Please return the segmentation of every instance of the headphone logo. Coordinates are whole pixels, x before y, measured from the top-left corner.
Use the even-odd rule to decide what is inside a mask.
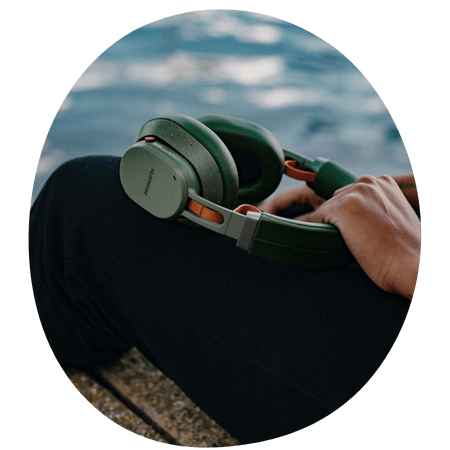
[[[153,167],[151,167],[151,169],[149,173],[145,188],[143,194],[146,196],[148,196],[148,193],[150,185],[152,181],[153,177],[155,171]]]

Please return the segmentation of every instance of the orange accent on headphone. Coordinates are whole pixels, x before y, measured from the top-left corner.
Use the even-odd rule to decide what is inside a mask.
[[[209,221],[221,224],[224,222],[224,218],[221,213],[218,212],[211,209],[192,199],[191,198],[187,204],[187,209],[194,213],[196,215]]]
[[[242,204],[233,211],[244,215],[249,211],[260,213],[263,212],[254,206],[249,204]]]
[[[224,222],[224,218],[222,214],[209,208],[194,200],[190,199],[187,204],[186,208],[192,212],[196,215],[209,221],[220,224]],[[248,204],[242,204],[233,211],[245,215],[249,211],[260,213],[262,212],[255,206]]]
[[[298,169],[298,162],[294,160],[285,160],[285,169],[284,173],[288,176],[295,179],[313,183],[316,177],[316,173],[302,170]]]

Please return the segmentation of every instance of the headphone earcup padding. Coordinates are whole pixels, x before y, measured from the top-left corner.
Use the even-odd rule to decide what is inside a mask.
[[[284,170],[284,155],[281,147],[274,135],[260,125],[240,119],[221,115],[210,115],[197,119],[212,130],[224,143],[236,161],[240,183],[238,195],[240,199],[251,203],[255,203],[263,200],[273,193],[280,183]]]

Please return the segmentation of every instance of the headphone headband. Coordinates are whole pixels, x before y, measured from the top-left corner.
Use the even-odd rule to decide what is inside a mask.
[[[237,247],[247,250],[249,254],[288,264],[319,267],[328,267],[346,264],[354,260],[338,229],[332,225],[309,223],[279,217],[260,211],[253,207],[243,213],[241,209],[231,210],[238,193],[238,169],[226,145],[230,140],[230,133],[220,132],[226,137],[225,143],[205,124],[184,116],[170,115],[151,120],[141,128],[134,144],[123,155],[120,165],[120,179],[125,192],[133,201],[156,217],[163,219],[184,219],[235,239]],[[265,145],[265,159],[279,161],[281,153],[284,157],[286,166],[285,174],[306,181],[322,198],[329,199],[335,190],[356,181],[356,177],[335,163],[322,158],[314,160],[280,148],[277,142],[272,150],[273,135],[255,124],[236,119],[230,122],[230,118],[219,116],[210,116],[222,131],[231,123],[231,141],[241,149],[246,150],[245,145],[260,141]],[[237,135],[252,136],[240,142]],[[279,167],[275,167],[274,178],[278,178]],[[203,118],[206,124],[211,123],[211,119]],[[258,197],[260,193],[253,191],[252,195]],[[257,148],[250,151],[257,156]],[[260,135],[256,130],[264,130]]]

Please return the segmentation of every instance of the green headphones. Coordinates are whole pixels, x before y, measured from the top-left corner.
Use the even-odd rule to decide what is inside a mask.
[[[247,250],[249,254],[289,264],[317,267],[329,267],[348,264],[353,258],[337,228],[332,225],[295,221],[259,211],[256,207],[245,205],[232,210],[238,198],[249,203],[257,203],[271,195],[279,185],[283,174],[305,181],[317,194],[326,199],[330,198],[337,189],[356,181],[356,177],[335,163],[322,158],[313,160],[283,149],[271,133],[259,125],[233,117],[214,115],[203,117],[197,120],[181,115],[166,115],[149,121],[142,126],[133,145],[123,155],[120,165],[120,179],[125,192],[133,201],[156,217],[167,220],[184,219],[235,239],[237,247]]]

